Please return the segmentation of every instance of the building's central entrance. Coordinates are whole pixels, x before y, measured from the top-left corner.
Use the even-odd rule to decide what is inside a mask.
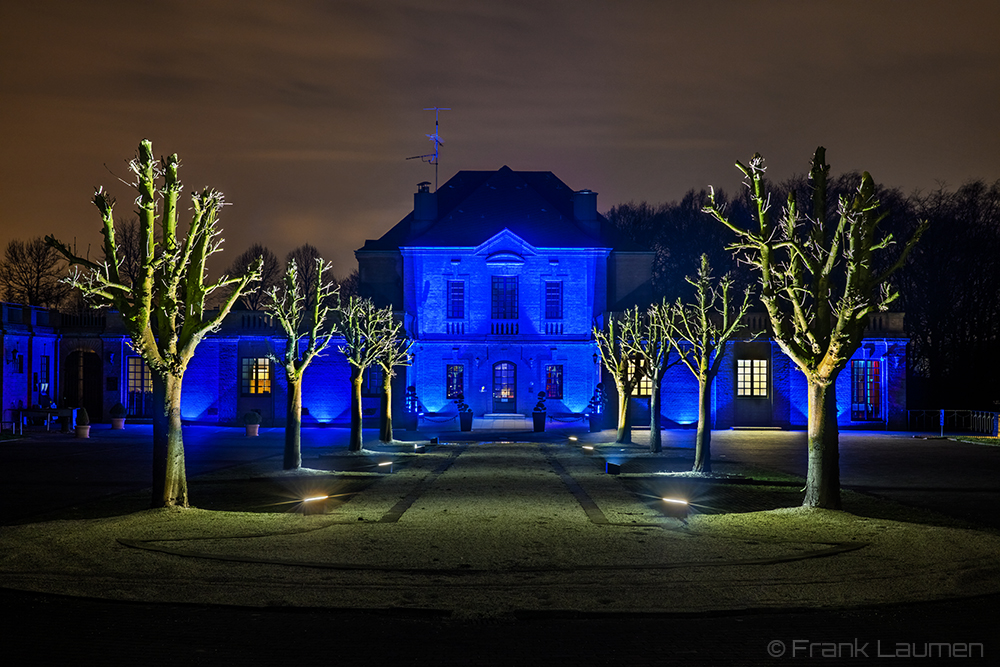
[[[493,365],[493,413],[514,413],[516,409],[516,365],[510,362],[499,362]]]

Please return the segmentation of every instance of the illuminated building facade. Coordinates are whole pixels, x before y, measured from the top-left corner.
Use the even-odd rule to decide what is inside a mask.
[[[549,417],[580,418],[600,381],[604,383],[612,413],[617,402],[612,380],[603,372],[591,331],[612,313],[651,302],[652,253],[622,238],[597,210],[597,194],[589,190],[574,191],[550,172],[516,171],[504,167],[496,171],[461,171],[432,193],[427,183],[419,184],[413,211],[379,238],[357,250],[361,293],[380,306],[391,306],[413,341],[414,365],[396,370],[393,415],[402,419],[405,389],[414,386],[427,427],[454,417],[461,397],[475,415],[529,415],[542,391]],[[45,310],[3,304],[3,403],[6,420],[10,410],[48,402],[87,407],[94,421],[105,421],[112,406],[122,402],[133,419],[152,416],[150,372],[129,346],[117,313],[95,313],[72,317]],[[282,354],[285,339],[265,314],[234,311],[219,330],[203,339],[183,381],[182,418],[188,422],[234,424],[249,410],[260,411],[265,425],[283,425],[286,407],[285,373],[269,357]],[[804,427],[808,419],[805,377],[766,335],[766,317],[752,314],[746,324],[764,335],[730,344],[713,392],[713,427]],[[859,350],[837,380],[838,420],[842,427],[897,429],[906,427],[906,344],[902,313],[876,315]],[[335,345],[309,366],[303,381],[304,425],[346,425],[349,420],[349,366]],[[676,365],[663,380],[662,411],[664,428],[694,427],[697,417],[697,383],[685,367]],[[370,420],[378,416],[381,377],[375,370],[364,375],[363,411]],[[633,406],[635,424],[649,423],[648,380],[637,389]]]

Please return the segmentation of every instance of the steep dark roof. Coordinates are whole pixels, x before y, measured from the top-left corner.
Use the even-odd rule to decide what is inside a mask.
[[[619,238],[611,224],[598,214],[600,234],[592,235],[574,216],[573,190],[549,171],[514,171],[505,166],[496,171],[460,171],[437,190],[437,219],[418,233],[414,233],[412,212],[379,239],[366,241],[362,251],[394,250],[400,247],[476,247],[506,228],[535,247],[604,247],[622,250],[642,250],[638,246]]]

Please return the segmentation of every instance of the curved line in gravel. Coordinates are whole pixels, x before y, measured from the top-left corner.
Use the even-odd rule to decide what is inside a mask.
[[[827,557],[858,550],[868,546],[868,542],[852,542],[832,543],[826,548],[793,555],[772,558],[701,561],[692,561],[664,564],[580,565],[561,567],[530,567],[499,570],[466,568],[410,568],[386,567],[341,563],[325,563],[284,559],[249,558],[232,555],[209,554],[196,551],[159,546],[153,546],[152,542],[163,542],[168,540],[137,540],[117,539],[119,543],[127,547],[183,557],[252,564],[265,564],[330,570],[376,572],[423,576],[432,575],[508,574],[558,572],[649,570],[668,570],[686,568],[740,566],[758,565],[762,566]]]

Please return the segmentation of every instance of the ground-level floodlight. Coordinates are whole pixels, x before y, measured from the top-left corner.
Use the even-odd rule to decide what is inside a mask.
[[[425,445],[422,443],[415,443],[413,449],[414,453],[425,453],[426,449]]]
[[[615,463],[610,461],[606,461],[606,473],[612,475],[619,475],[621,471],[621,463]]]
[[[393,472],[393,461],[385,461],[377,464],[378,469],[377,472],[389,474]]]
[[[583,445],[581,448],[582,453],[585,455],[592,455],[595,451],[595,447],[590,445]]]
[[[324,495],[305,498],[302,499],[299,506],[301,514],[308,515],[325,514],[329,495]]]
[[[663,512],[666,516],[677,519],[686,524],[690,509],[690,504],[687,500],[676,498],[669,498],[665,497],[661,499],[664,503],[664,508]]]

